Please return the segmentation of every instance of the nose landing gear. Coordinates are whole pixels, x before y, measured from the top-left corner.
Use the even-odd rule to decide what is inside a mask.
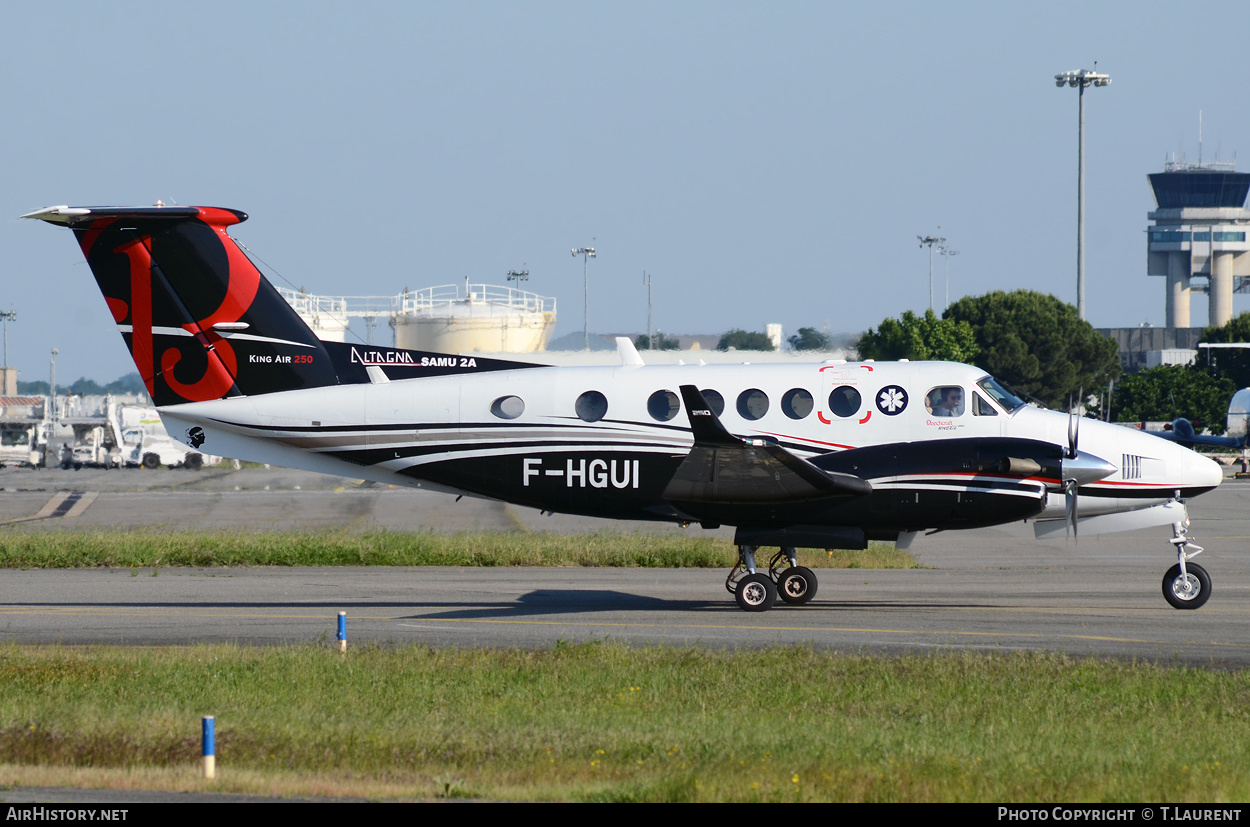
[[[740,608],[749,612],[763,612],[770,608],[778,597],[791,605],[800,605],[809,602],[816,594],[818,583],[815,573],[809,568],[797,565],[796,550],[792,547],[783,547],[771,558],[767,575],[756,571],[755,556],[756,546],[738,546],[739,560],[727,578],[725,587],[734,596]]]
[[[1205,569],[1198,564],[1189,562],[1196,555],[1203,552],[1203,548],[1193,543],[1187,535],[1187,520],[1173,524],[1174,537],[1169,541],[1176,547],[1178,562],[1167,571],[1162,582],[1162,590],[1165,600],[1176,609],[1197,609],[1206,603],[1211,593],[1211,580]]]

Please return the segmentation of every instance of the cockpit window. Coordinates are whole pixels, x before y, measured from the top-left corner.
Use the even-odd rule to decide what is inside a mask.
[[[976,416],[997,416],[998,412],[993,406],[982,397],[980,393],[974,391],[972,395],[973,399],[973,414]]]
[[[991,377],[987,376],[977,382],[978,387],[982,389],[987,395],[1005,409],[1009,414],[1013,414],[1020,408],[1025,406],[1025,402],[1006,390]]]
[[[963,389],[958,386],[940,386],[929,391],[926,397],[926,406],[935,417],[955,417],[962,416],[965,410]]]

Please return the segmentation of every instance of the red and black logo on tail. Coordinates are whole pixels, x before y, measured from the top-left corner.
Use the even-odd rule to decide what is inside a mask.
[[[225,230],[247,218],[244,213],[216,208],[156,207],[152,208],[89,208],[76,220],[65,220],[73,229],[150,394],[158,406],[335,384],[338,377],[322,343],[264,278]]]

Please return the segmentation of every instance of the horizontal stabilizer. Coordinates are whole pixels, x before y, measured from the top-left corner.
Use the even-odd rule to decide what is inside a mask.
[[[86,223],[101,218],[125,218],[155,221],[166,220],[183,220],[200,216],[200,209],[192,206],[104,207],[71,207],[62,205],[41,209],[21,216],[21,218],[38,219],[51,223],[69,226]],[[247,215],[230,209],[238,218],[238,223],[246,219]]]

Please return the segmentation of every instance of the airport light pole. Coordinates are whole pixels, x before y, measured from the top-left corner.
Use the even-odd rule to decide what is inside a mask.
[[[949,273],[950,257],[958,255],[959,251],[953,250],[943,245],[939,250],[940,255],[944,256],[946,260],[945,287],[945,293],[944,312],[949,306]]]
[[[50,387],[49,402],[51,409],[51,418],[54,423],[57,421],[56,412],[56,386],[55,379],[56,357],[59,352],[58,348],[51,348],[50,373]]]
[[[594,247],[572,248],[572,257],[582,255],[584,260],[584,350],[589,352],[588,321],[588,259],[596,257],[596,252]]]
[[[1078,226],[1077,249],[1077,306],[1079,319],[1085,320],[1086,315],[1084,264],[1084,239],[1085,235],[1084,214],[1085,199],[1084,194],[1084,92],[1087,87],[1092,86],[1100,87],[1109,85],[1111,80],[1109,75],[1083,69],[1079,71],[1068,71],[1055,75],[1056,86],[1061,88],[1066,85],[1078,89],[1079,106],[1078,125]]]
[[[943,237],[927,236],[921,236],[917,236],[921,247],[929,246],[929,310],[933,309],[934,301],[933,278],[933,250],[934,246],[943,244],[947,240]]]
[[[507,280],[514,283],[518,290],[522,282],[528,281],[529,271],[524,263],[521,270],[511,270],[507,271],[506,276]]]
[[[647,287],[648,297],[648,318],[647,325],[648,349],[654,350],[656,345],[652,322],[652,276],[644,271],[642,276]]]

